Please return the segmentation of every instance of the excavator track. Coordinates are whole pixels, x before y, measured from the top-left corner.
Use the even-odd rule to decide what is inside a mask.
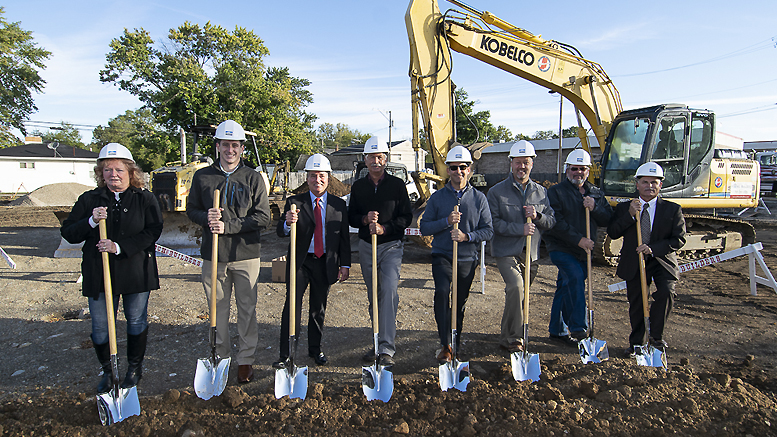
[[[756,241],[756,235],[755,228],[747,222],[737,219],[699,214],[684,214],[686,225],[686,245],[676,253],[681,261],[690,261],[707,257],[751,244]],[[608,237],[605,229],[599,228],[597,235],[597,243],[593,255],[593,259],[597,264],[613,266],[617,265],[622,244],[622,239],[613,240]]]

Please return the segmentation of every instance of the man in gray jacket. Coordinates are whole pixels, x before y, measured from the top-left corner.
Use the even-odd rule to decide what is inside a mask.
[[[202,282],[209,300],[211,286],[211,262],[217,262],[216,311],[217,352],[222,358],[231,354],[231,343],[229,333],[230,303],[233,287],[236,301],[239,352],[236,360],[238,364],[238,383],[247,383],[253,379],[253,363],[258,340],[258,326],[256,318],[257,286],[260,264],[260,234],[271,222],[267,189],[259,173],[243,164],[241,157],[244,150],[245,132],[239,124],[229,119],[219,125],[215,135],[220,159],[211,166],[200,169],[194,175],[187,205],[187,214],[192,221],[203,227],[203,237],[201,253],[203,259]],[[220,234],[218,241],[218,260],[211,260],[212,234]],[[221,190],[220,209],[213,208],[213,196],[215,188]]]
[[[494,238],[491,244],[492,254],[495,258],[501,275],[505,283],[505,305],[501,324],[500,347],[511,352],[523,351],[523,315],[525,260],[525,243],[526,235],[532,235],[531,260],[535,262],[538,258],[540,238],[539,230],[546,231],[555,225],[554,211],[550,206],[545,188],[530,179],[530,175],[536,155],[533,145],[529,141],[521,140],[512,146],[509,156],[511,171],[505,180],[493,186],[489,191],[487,197],[494,227]],[[537,263],[531,263],[530,280],[533,280],[537,272]],[[532,223],[527,223],[526,217],[532,218]]]

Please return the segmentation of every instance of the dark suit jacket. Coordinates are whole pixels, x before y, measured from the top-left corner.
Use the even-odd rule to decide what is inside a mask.
[[[329,284],[336,283],[340,267],[351,267],[351,254],[347,207],[345,201],[333,195],[327,194],[325,233],[325,243],[326,273]],[[314,234],[315,226],[315,220],[309,191],[287,198],[283,213],[277,225],[277,234],[282,237],[289,237],[285,234],[284,227],[286,212],[290,210],[290,204],[295,204],[298,210],[296,256],[296,261],[298,268],[302,265]],[[290,250],[286,259],[290,259]]]
[[[658,198],[656,204],[656,209],[651,232],[651,239],[649,245],[654,255],[646,257],[646,267],[654,260],[677,280],[679,273],[675,251],[679,250],[685,243],[686,228],[681,208],[678,204]],[[621,251],[617,274],[621,278],[628,281],[639,275],[638,258],[636,251],[637,243],[637,222],[629,213],[630,200],[620,203],[616,206],[607,230],[609,236],[613,239],[623,237],[623,245]]]

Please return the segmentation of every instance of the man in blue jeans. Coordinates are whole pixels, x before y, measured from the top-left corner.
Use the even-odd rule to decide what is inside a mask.
[[[590,170],[591,162],[590,155],[582,149],[576,149],[569,154],[565,162],[565,170],[566,180],[548,189],[548,197],[557,222],[551,230],[543,234],[551,261],[558,267],[557,286],[551,309],[549,328],[550,338],[571,346],[576,346],[578,341],[587,337],[585,282],[588,273],[586,263],[587,254],[593,250],[598,226],[607,226],[612,214],[612,209],[601,191],[587,180]],[[591,213],[590,238],[586,237],[586,225],[585,212],[586,208]]]

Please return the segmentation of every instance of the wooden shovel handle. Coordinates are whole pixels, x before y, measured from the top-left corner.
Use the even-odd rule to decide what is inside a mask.
[[[649,317],[648,296],[645,262],[643,254],[639,251],[638,256],[638,264],[640,276],[643,308],[643,315],[645,318]],[[637,237],[637,247],[641,246],[642,244],[641,224],[640,223],[639,214],[635,215],[636,224],[635,222]]]
[[[377,290],[378,284],[377,249],[377,234],[371,234],[371,245],[372,267],[371,277],[372,281],[372,297],[373,327],[373,334],[378,334],[379,332],[378,300],[378,294]]]
[[[297,223],[295,222],[290,225],[290,248],[289,271],[289,325],[289,332],[290,336],[296,336],[296,275],[297,271],[296,264],[296,257]],[[296,211],[297,209],[296,204],[290,204],[290,211]]]
[[[525,239],[526,252],[524,264],[525,264],[524,275],[524,325],[528,325],[529,313],[529,297],[530,283],[531,253],[531,244],[532,236],[528,234]],[[532,221],[531,217],[526,217],[526,223],[531,225]]]
[[[216,289],[217,291],[218,251],[218,234],[214,232],[212,236],[211,265],[211,279],[210,300],[209,304],[210,324],[211,328],[216,328],[216,300],[217,296]],[[213,208],[216,209],[220,208],[220,190],[214,190]]]
[[[110,355],[117,355],[117,347],[115,323],[111,278],[109,262],[109,256],[108,252],[102,252],[101,255],[102,259],[103,271],[104,293],[106,301],[107,321],[108,327]],[[98,223],[100,240],[107,239],[107,227],[104,219],[101,219]]]
[[[591,251],[586,251],[587,257],[587,283],[588,305],[589,311],[593,306],[592,281],[592,255]],[[590,213],[589,209],[584,207],[585,213],[586,225],[586,238],[590,240],[591,239],[590,224]]]
[[[452,266],[451,296],[451,330],[457,330],[457,289],[458,282],[457,278],[458,270],[458,241],[454,240],[453,243]],[[459,223],[454,223],[452,228],[458,230],[459,228]],[[454,212],[459,212],[459,207],[457,204],[454,208]]]

